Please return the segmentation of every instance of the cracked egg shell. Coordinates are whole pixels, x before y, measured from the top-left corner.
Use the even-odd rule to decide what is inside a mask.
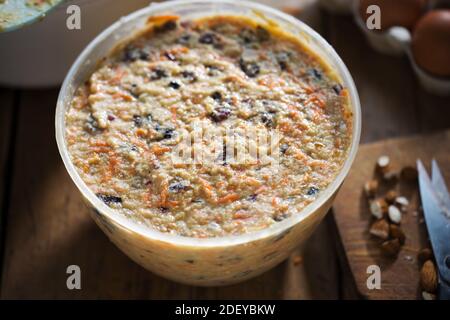
[[[394,26],[401,26],[411,30],[422,15],[429,0],[360,0],[359,9],[359,13],[361,18],[365,21],[372,15],[367,13],[367,8],[372,5],[376,5],[380,7],[381,13],[381,31],[386,30]]]
[[[417,65],[430,74],[443,77],[450,77],[450,10],[446,9],[434,10],[429,12],[420,19],[414,30],[412,38],[412,52]]]

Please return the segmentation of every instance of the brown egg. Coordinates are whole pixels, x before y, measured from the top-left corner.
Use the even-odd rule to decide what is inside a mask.
[[[426,71],[437,76],[450,77],[450,10],[446,9],[434,10],[429,12],[420,19],[413,32],[412,43],[412,50],[414,58],[417,64]]]
[[[370,5],[378,5],[381,10],[381,30],[385,30],[393,26],[402,26],[411,30],[424,12],[426,5],[429,0],[360,0],[359,12],[362,19],[366,22],[370,14],[365,13]]]

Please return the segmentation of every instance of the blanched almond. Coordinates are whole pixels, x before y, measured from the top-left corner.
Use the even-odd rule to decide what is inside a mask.
[[[382,156],[380,156],[377,161],[377,169],[380,171],[378,172],[384,173],[387,171],[390,165],[390,159],[388,156],[384,155]]]
[[[375,196],[375,195],[378,190],[379,184],[377,180],[371,180],[367,182],[366,182],[364,186],[364,190],[367,197],[371,198]]]
[[[402,214],[400,210],[395,206],[394,205],[390,205],[388,209],[388,214],[389,218],[393,223],[400,224],[402,216]]]
[[[375,218],[380,219],[387,213],[388,207],[388,206],[385,200],[381,198],[371,201],[370,206],[370,210],[372,214]]]
[[[403,210],[405,210],[409,204],[409,202],[407,198],[402,196],[400,196],[395,199],[395,204],[401,208]]]

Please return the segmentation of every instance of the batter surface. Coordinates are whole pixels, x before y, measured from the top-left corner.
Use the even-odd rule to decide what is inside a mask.
[[[243,17],[217,16],[193,21],[181,21],[176,17],[158,17],[151,20],[151,27],[128,43],[119,47],[112,55],[104,60],[83,87],[79,88],[66,117],[66,140],[71,158],[83,180],[105,203],[133,220],[163,232],[199,238],[241,234],[263,229],[296,213],[315,200],[337,175],[347,155],[351,140],[352,122],[348,93],[332,70],[299,41],[279,30],[261,26]],[[190,155],[200,150],[213,161],[174,162],[174,155],[186,139],[187,134],[194,142],[187,150]],[[255,132],[270,137],[279,137],[273,149],[268,148],[250,133]],[[258,150],[258,156],[234,161],[237,151]],[[194,141],[196,130],[205,135]],[[215,139],[208,136],[209,132],[215,132]]]

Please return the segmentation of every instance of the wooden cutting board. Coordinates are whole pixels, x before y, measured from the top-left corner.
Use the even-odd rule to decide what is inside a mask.
[[[399,184],[389,185],[382,184],[381,194],[386,190],[394,188],[411,201],[410,206],[402,218],[401,226],[406,236],[406,241],[397,257],[391,258],[385,256],[380,249],[379,241],[369,234],[369,226],[373,220],[370,213],[367,199],[363,193],[363,184],[375,176],[375,164],[379,156],[388,155],[394,168],[400,169],[405,166],[415,166],[416,159],[421,158],[430,173],[430,159],[435,158],[438,162],[448,186],[450,185],[450,130],[443,132],[427,135],[381,141],[361,146],[349,175],[346,179],[337,197],[333,207],[337,226],[346,256],[360,295],[369,299],[421,299],[421,293],[419,285],[419,270],[420,266],[417,259],[417,254],[422,247],[429,246],[426,229],[421,211],[417,210],[419,203],[418,183],[407,183],[401,180]],[[369,290],[366,285],[368,276],[367,269],[369,265],[379,265],[381,272],[381,289]]]

